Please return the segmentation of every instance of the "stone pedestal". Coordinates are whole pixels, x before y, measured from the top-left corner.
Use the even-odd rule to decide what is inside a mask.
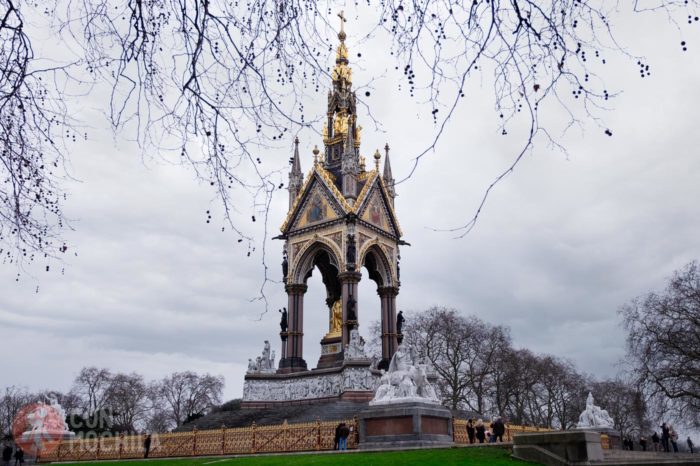
[[[338,367],[343,365],[343,358],[342,335],[338,335],[337,337],[332,337],[326,336],[321,341],[321,355],[318,362],[317,369],[322,369],[332,367]]]
[[[537,433],[515,434],[513,441],[513,456],[518,459],[550,465],[583,464],[589,464],[603,461],[604,457],[599,432],[585,430],[574,430],[570,431],[546,432]]]
[[[418,446],[444,446],[453,444],[452,416],[449,410],[437,404],[416,402],[410,403],[375,405],[361,412],[359,416],[360,449],[387,448]]]
[[[609,449],[622,450],[622,440],[621,436],[619,432],[613,429],[600,429],[600,433],[608,436],[608,445]]]

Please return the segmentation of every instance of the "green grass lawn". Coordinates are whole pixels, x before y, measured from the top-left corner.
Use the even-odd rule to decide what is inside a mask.
[[[426,466],[431,465],[448,466],[457,465],[461,466],[482,465],[496,466],[505,465],[524,465],[532,463],[511,459],[509,451],[505,449],[489,447],[491,448],[461,448],[412,450],[384,452],[318,454],[233,457],[214,457],[183,459],[168,459],[136,460],[116,462],[88,462],[72,463],[81,466],[98,466],[114,465],[137,466],[268,466],[282,465],[287,466],[313,465],[318,466],[342,466],[347,465],[380,466],[415,465]]]

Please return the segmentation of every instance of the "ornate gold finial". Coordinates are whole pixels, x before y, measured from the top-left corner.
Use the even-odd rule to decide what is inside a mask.
[[[363,128],[361,125],[357,125],[356,128],[354,139],[356,144],[359,145],[361,141],[361,132]]]
[[[317,165],[318,163],[318,155],[320,152],[317,146],[316,144],[312,152],[314,156],[314,165]]]
[[[346,34],[344,30],[344,23],[346,19],[342,10],[338,15],[341,21],[340,26],[340,30],[338,36],[340,43],[337,48],[336,55],[336,64],[339,65],[348,65],[348,51],[346,46],[344,42],[346,38]],[[337,70],[338,66],[336,66]]]
[[[375,152],[374,156],[375,162],[375,167],[378,172],[379,170],[379,166],[381,155],[378,149]]]

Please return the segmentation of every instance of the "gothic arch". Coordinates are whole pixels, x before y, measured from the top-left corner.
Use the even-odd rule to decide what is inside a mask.
[[[379,241],[375,238],[364,245],[360,253],[360,264],[366,267],[369,274],[369,278],[376,282],[378,287],[394,286],[394,282],[391,263],[383,250],[379,245]]]
[[[299,254],[299,258],[296,262],[291,276],[294,284],[306,284],[307,279],[310,277],[315,267],[319,268],[327,293],[327,304],[331,305],[337,299],[341,296],[341,286],[338,277],[342,264],[340,260],[341,254],[336,245],[330,241],[321,237],[316,238],[306,247]]]

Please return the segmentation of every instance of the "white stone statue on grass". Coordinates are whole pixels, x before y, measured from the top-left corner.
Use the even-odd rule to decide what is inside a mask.
[[[614,422],[613,420],[606,410],[602,409],[594,404],[594,400],[592,394],[589,392],[586,403],[586,408],[581,414],[576,428],[580,429],[592,428],[597,429],[614,429]]]
[[[440,404],[434,389],[427,378],[425,365],[419,364],[413,348],[406,343],[401,343],[391,360],[388,371],[383,374],[380,384],[370,405],[393,404],[411,402],[418,402]]]

